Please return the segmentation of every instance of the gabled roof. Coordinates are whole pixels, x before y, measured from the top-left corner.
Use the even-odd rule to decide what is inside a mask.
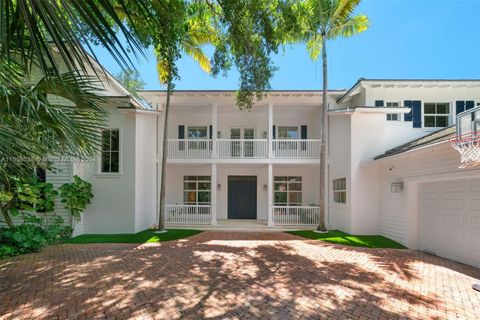
[[[454,125],[435,132],[425,136],[409,142],[394,148],[386,151],[385,153],[375,157],[374,160],[377,160],[393,156],[422,147],[445,141],[451,138],[455,134],[456,130],[456,126]]]

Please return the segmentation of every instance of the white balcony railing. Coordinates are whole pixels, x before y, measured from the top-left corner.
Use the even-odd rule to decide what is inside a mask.
[[[319,214],[319,207],[313,206],[273,206],[273,213],[274,225],[317,225],[319,220],[318,216]]]
[[[294,139],[296,140],[288,139],[280,140],[272,140],[273,146],[272,144],[273,156],[275,158],[302,159],[314,159],[320,157],[320,140],[302,140]]]
[[[212,158],[225,159],[264,159],[268,158],[268,139],[219,139],[215,141],[215,146],[213,140],[197,140],[175,139],[169,139],[167,143],[168,147],[168,157],[171,159],[208,159]],[[292,140],[287,139],[283,140],[271,140],[272,148],[273,158],[282,159],[318,159],[320,156],[320,140],[315,140],[311,139],[305,140]]]
[[[211,158],[212,150],[212,140],[196,140],[174,139],[169,139],[167,143],[168,145],[168,157],[172,158],[193,159],[191,158],[200,159]]]
[[[205,224],[211,224],[211,205],[165,205],[165,223],[192,225]]]
[[[248,158],[267,158],[268,154],[268,140],[264,139],[218,139],[217,142],[217,150],[218,158],[223,159]]]

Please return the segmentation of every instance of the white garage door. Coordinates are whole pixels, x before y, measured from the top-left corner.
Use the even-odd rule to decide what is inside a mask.
[[[420,249],[428,251],[449,259],[480,267],[480,179],[462,179],[421,184],[419,190],[420,210]]]

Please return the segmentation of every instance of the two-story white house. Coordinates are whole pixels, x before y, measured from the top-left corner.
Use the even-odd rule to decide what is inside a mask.
[[[455,115],[480,104],[480,80],[376,80],[360,79],[350,90],[329,90],[327,180],[327,227],[355,234],[382,234],[409,246],[480,267],[480,169],[459,169],[460,157],[447,140],[455,134]],[[234,104],[235,91],[179,90],[173,94],[168,124],[168,146],[166,204],[166,221],[168,226],[230,225],[247,220],[267,228],[280,226],[313,227],[318,223],[321,91],[272,90],[249,111],[239,111]],[[79,174],[93,184],[95,197],[92,204],[84,214],[76,233],[105,233],[138,232],[156,223],[158,208],[159,164],[163,127],[164,91],[147,90],[140,93],[149,106],[137,104],[127,95],[122,98],[112,96],[110,126],[105,129],[103,149],[94,163],[75,163],[64,175]],[[50,181],[59,176],[50,172]]]

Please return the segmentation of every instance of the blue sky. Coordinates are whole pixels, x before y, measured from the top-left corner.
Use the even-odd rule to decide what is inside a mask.
[[[348,39],[336,40],[329,43],[328,51],[329,75],[329,88],[334,89],[349,88],[359,77],[372,78],[438,78],[445,79],[464,78],[469,79],[480,78],[480,0],[363,0],[357,11],[367,15],[372,23],[366,32]],[[296,45],[287,48],[274,58],[275,65],[279,68],[271,82],[272,89],[320,89],[322,84],[321,77],[321,61],[312,62],[304,46]],[[204,73],[189,57],[179,60],[179,67],[181,78],[176,84],[176,89],[238,89],[238,74],[233,70],[226,76],[215,79]],[[137,67],[147,84],[146,89],[162,89],[157,79],[154,60],[150,54],[149,59],[138,62]],[[115,75],[120,69],[102,48],[97,48],[96,52],[101,63]]]

